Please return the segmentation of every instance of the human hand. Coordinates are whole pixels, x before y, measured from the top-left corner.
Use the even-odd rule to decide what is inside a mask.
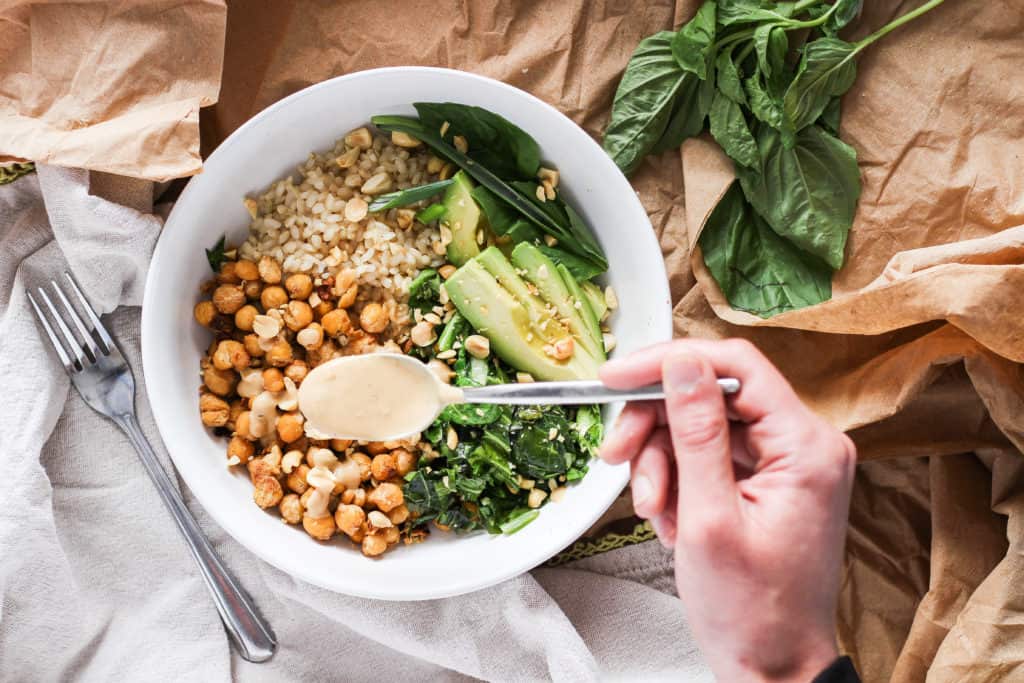
[[[663,381],[666,401],[629,403],[602,447],[600,457],[611,463],[630,462],[634,504],[638,515],[649,519],[663,544],[674,548],[677,586],[696,638],[719,681],[810,681],[836,657],[835,618],[841,560],[856,454],[850,439],[809,410],[774,366],[752,345],[745,341],[676,340],[605,364],[600,377],[608,387],[627,389]],[[717,376],[734,376],[743,382],[739,394],[725,399],[716,383]]]

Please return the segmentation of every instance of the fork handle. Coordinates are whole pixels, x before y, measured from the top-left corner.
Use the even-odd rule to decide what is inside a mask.
[[[211,593],[226,630],[244,659],[253,662],[264,662],[273,655],[277,645],[275,633],[259,614],[251,600],[222,562],[177,492],[140,427],[134,415],[129,414],[114,418],[134,446],[164,503],[180,529]]]

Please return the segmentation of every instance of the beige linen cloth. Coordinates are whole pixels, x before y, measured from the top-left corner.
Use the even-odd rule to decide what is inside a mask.
[[[115,426],[89,409],[73,389],[32,317],[24,291],[69,269],[102,314],[136,372],[140,422],[170,470],[146,401],[139,349],[139,310],[148,261],[163,222],[153,208],[153,183],[43,165],[37,173],[0,188],[0,374],[5,392],[0,420],[0,450],[6,503],[0,515],[0,681],[318,681],[337,680],[450,681],[476,678],[497,681],[712,680],[689,635],[681,603],[672,593],[671,556],[653,541],[554,568],[544,568],[471,595],[417,603],[386,603],[342,596],[302,583],[258,560],[211,522],[182,485],[184,497],[219,552],[273,625],[281,645],[270,663],[247,664],[233,652],[190,555],[126,439]]]

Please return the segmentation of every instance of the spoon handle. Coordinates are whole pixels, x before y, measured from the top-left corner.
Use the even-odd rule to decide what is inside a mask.
[[[482,387],[463,388],[463,394],[465,403],[478,403],[512,405],[553,405],[607,403],[626,401],[664,399],[665,393],[661,384],[650,385],[628,390],[618,390],[608,388],[598,380],[585,381],[539,382],[493,385]],[[735,378],[718,378],[718,383],[724,394],[736,394],[740,389],[740,381]]]

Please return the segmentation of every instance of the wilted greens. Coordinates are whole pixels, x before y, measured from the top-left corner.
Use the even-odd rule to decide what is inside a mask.
[[[634,171],[646,155],[671,148],[707,129],[734,163],[739,183],[725,195],[710,217],[699,242],[707,265],[733,307],[765,317],[829,299],[831,272],[843,266],[845,245],[861,190],[855,150],[838,139],[841,97],[855,83],[857,55],[884,35],[941,4],[944,0],[930,0],[856,43],[844,41],[836,35],[858,15],[863,0],[775,2],[764,0],[706,0],[692,19],[676,32],[664,31],[642,40],[628,63],[614,99],[611,118],[602,144],[625,174]]]

